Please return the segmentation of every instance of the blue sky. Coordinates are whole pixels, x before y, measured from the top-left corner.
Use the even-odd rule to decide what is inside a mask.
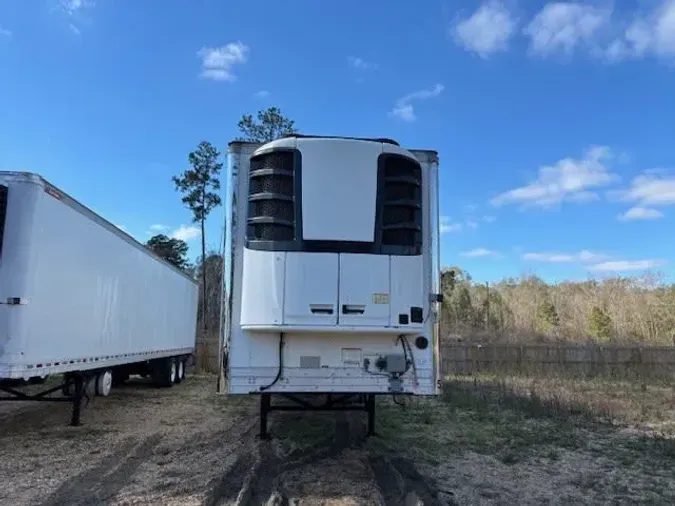
[[[187,154],[204,138],[225,152],[240,116],[276,104],[306,133],[394,137],[407,147],[437,149],[441,160],[442,262],[462,266],[481,282],[533,271],[552,281],[611,275],[633,275],[649,267],[672,277],[675,248],[675,152],[672,141],[675,124],[675,0],[652,0],[578,3],[513,0],[493,1],[355,2],[172,0],[0,0],[0,169],[36,171],[142,241],[159,228],[188,239],[194,254],[200,244],[170,178],[187,167]],[[208,244],[218,249],[224,211],[214,211],[207,230]]]

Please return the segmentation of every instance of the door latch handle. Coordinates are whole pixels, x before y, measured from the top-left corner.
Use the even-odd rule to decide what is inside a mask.
[[[360,315],[364,314],[365,310],[365,305],[359,305],[345,304],[343,305],[342,306],[342,314],[356,314]]]
[[[312,314],[317,314],[332,315],[334,312],[334,308],[332,305],[324,304],[310,304],[310,310]]]

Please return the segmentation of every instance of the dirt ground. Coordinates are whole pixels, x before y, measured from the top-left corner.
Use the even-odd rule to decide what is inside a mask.
[[[362,505],[410,505],[675,504],[675,446],[670,438],[647,436],[642,428],[569,406],[488,382],[453,380],[446,385],[443,399],[402,401],[404,408],[387,399],[378,399],[377,436],[366,439],[364,413],[272,413],[270,419],[271,441],[258,440],[258,399],[220,396],[215,393],[215,377],[193,377],[170,389],[156,389],[140,380],[114,390],[110,397],[93,399],[83,412],[83,426],[68,427],[69,405],[40,404],[0,411],[0,505],[229,505],[233,504]],[[665,399],[675,403],[675,390],[659,390]]]

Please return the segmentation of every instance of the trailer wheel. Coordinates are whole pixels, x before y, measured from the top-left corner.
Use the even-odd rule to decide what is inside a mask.
[[[176,383],[177,375],[177,366],[176,361],[173,357],[168,359],[169,363],[170,377],[169,382],[172,384]]]
[[[96,377],[96,395],[101,396],[108,396],[111,392],[113,380],[113,376],[112,371],[108,369],[99,373]]]
[[[87,376],[84,380],[84,388],[85,396],[90,399],[96,395],[97,385],[97,376],[95,375],[93,376]]]
[[[180,384],[184,378],[184,362],[182,359],[178,358],[173,361],[176,365],[176,373],[174,383],[176,384]]]
[[[165,388],[170,387],[175,383],[177,369],[175,360],[171,357],[172,358],[156,359],[152,365],[151,376],[156,386]]]

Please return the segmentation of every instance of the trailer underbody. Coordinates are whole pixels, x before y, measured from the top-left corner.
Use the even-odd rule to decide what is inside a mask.
[[[268,414],[273,411],[365,411],[367,415],[367,436],[375,435],[374,427],[375,421],[375,394],[334,393],[318,394],[300,394],[282,393],[276,394],[265,392],[260,395],[260,439],[269,439],[270,435],[268,431]],[[272,404],[272,394],[283,398],[291,402],[283,404]],[[315,399],[323,397],[323,402],[313,402],[309,399]]]
[[[186,364],[189,356],[182,355],[174,357],[167,357],[140,362],[120,365],[114,367],[64,373],[58,384],[52,385],[41,391],[29,393],[20,388],[27,383],[23,380],[0,379],[0,391],[8,395],[0,396],[0,401],[51,402],[65,402],[72,403],[70,426],[80,426],[82,409],[95,396],[107,396],[113,386],[126,382],[131,375],[149,376],[157,387],[170,387],[181,382],[185,379]],[[52,395],[61,392],[60,396]]]

